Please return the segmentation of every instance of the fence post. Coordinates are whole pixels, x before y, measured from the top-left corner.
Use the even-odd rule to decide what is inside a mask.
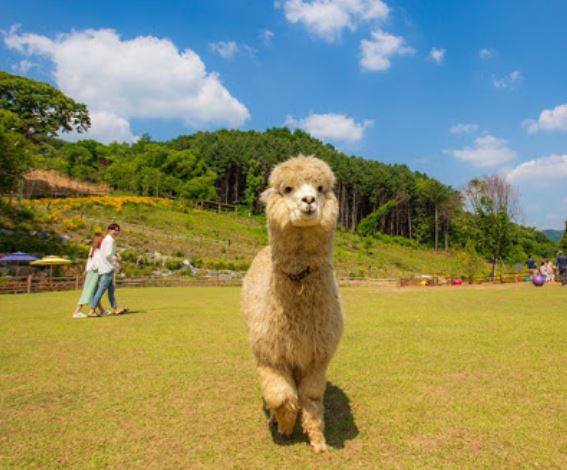
[[[79,274],[76,274],[75,279],[75,288],[76,290],[79,289],[79,283],[80,281]]]
[[[32,276],[30,273],[27,277],[27,293],[29,294],[31,293],[32,285]]]

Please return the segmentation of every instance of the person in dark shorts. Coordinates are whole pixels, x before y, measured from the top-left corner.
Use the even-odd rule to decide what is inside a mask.
[[[563,286],[567,285],[567,255],[560,251],[557,258],[556,263],[559,272],[559,276],[561,281],[562,286]]]

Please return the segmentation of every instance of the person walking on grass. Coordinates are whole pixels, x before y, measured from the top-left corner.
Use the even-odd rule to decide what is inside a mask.
[[[81,309],[84,305],[90,306],[98,286],[99,274],[98,269],[100,254],[100,249],[103,239],[102,235],[96,235],[92,241],[87,260],[85,271],[86,274],[82,292],[72,318],[85,318],[88,316],[82,312]],[[100,301],[97,305],[100,314],[108,312],[102,308]]]
[[[95,312],[95,308],[100,301],[105,291],[108,291],[108,297],[113,310],[111,313],[115,315],[119,315],[126,312],[126,308],[119,308],[115,298],[114,274],[121,259],[119,254],[115,253],[115,240],[120,232],[120,226],[115,223],[111,223],[108,227],[107,234],[101,244],[100,255],[98,262],[98,272],[100,276],[100,280],[98,288],[91,302],[91,308],[87,316],[92,317],[101,316]]]

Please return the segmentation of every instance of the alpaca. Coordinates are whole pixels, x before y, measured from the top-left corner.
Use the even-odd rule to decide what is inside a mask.
[[[333,192],[335,178],[327,163],[312,156],[299,155],[280,164],[273,169],[269,179],[269,187],[262,195],[262,200],[266,205],[267,221],[270,244],[257,255],[243,281],[241,303],[252,351],[255,356],[263,397],[280,434],[288,436],[292,434],[298,414],[301,410],[301,424],[314,450],[320,452],[328,450],[324,435],[324,411],[323,398],[326,386],[326,370],[339,342],[343,327],[343,316],[331,260],[338,210],[337,200]]]

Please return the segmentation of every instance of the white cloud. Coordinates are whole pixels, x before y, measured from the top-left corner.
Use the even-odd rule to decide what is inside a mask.
[[[460,123],[453,125],[448,131],[452,134],[466,134],[471,133],[475,131],[479,128],[478,124],[469,124]]]
[[[225,42],[221,41],[219,42],[209,43],[209,49],[218,54],[225,59],[230,59],[234,57],[238,50],[238,45],[233,41]]]
[[[243,44],[242,49],[247,53],[249,57],[254,58],[256,57],[257,49],[253,47],[246,44]]]
[[[91,127],[87,133],[89,134],[72,132],[70,133],[62,133],[61,136],[64,140],[72,141],[76,141],[87,138],[93,139],[103,143],[110,143],[114,141],[119,142],[126,142],[131,143],[136,141],[139,138],[133,134],[128,120],[109,112],[101,111],[95,111],[89,113],[91,120]]]
[[[492,49],[482,48],[484,49],[480,49],[479,53],[479,57],[484,60],[490,59],[491,58],[495,55],[495,51]]]
[[[336,114],[331,113],[327,114],[312,114],[302,119],[297,120],[288,115],[285,121],[285,125],[294,128],[300,128],[317,138],[324,140],[329,139],[335,141],[340,141],[349,143],[353,143],[361,140],[365,130],[373,125],[373,121],[369,120],[365,120],[361,123],[356,123],[353,119],[342,114]]]
[[[444,60],[444,55],[445,57],[446,50],[442,48],[432,48],[429,54],[429,58],[438,64],[441,64]]]
[[[462,149],[450,150],[444,150],[443,152],[463,161],[467,162],[478,167],[493,167],[514,159],[517,155],[514,151],[507,147],[507,141],[490,135],[485,135],[475,139],[475,143],[473,147],[466,147]]]
[[[53,39],[35,34],[17,34],[17,30],[12,29],[4,38],[6,46],[29,57],[35,55],[46,57],[54,63],[54,78],[57,85],[63,92],[74,99],[87,105],[91,114],[97,113],[100,118],[96,127],[108,129],[107,141],[132,135],[120,119],[142,118],[179,119],[192,128],[205,128],[213,126],[238,127],[249,118],[249,113],[245,106],[232,96],[222,84],[217,74],[207,72],[204,64],[198,55],[190,49],[179,51],[171,41],[150,36],[140,36],[130,40],[122,40],[116,32],[108,29],[77,31],[57,36]],[[101,119],[105,116],[109,120],[105,125]]]
[[[296,0],[285,0],[281,2],[275,2],[276,8],[283,8],[287,20],[292,23],[301,23],[312,33],[325,40],[331,42],[338,40],[344,29],[355,31],[361,23],[373,20],[386,20],[390,10],[386,3],[381,0],[314,0],[310,1]]]
[[[403,37],[391,35],[381,30],[376,30],[371,33],[372,40],[362,40],[360,44],[362,55],[360,63],[363,69],[374,71],[384,71],[390,68],[391,64],[390,59],[393,56],[398,55],[402,56],[414,53],[414,49],[406,45]]]
[[[563,155],[557,155],[553,154],[546,157],[527,161],[522,163],[507,173],[507,178],[510,183],[527,183],[534,186],[543,186],[552,185],[559,182],[563,187],[563,191],[567,191],[567,185],[564,184],[567,179],[567,154]]]
[[[492,82],[494,87],[498,89],[510,90],[516,88],[522,80],[523,78],[521,74],[518,70],[515,70],[501,78],[493,77]]]
[[[528,133],[532,134],[541,131],[567,131],[567,104],[557,105],[554,109],[541,111],[538,121],[528,120],[524,121],[522,125],[527,129]]]
[[[14,71],[19,74],[25,75],[30,70],[38,66],[38,64],[32,62],[26,59],[24,59],[19,62],[12,67]]]
[[[259,33],[261,39],[266,47],[270,47],[272,45],[272,41],[275,35],[273,31],[269,30],[265,29],[267,30],[261,30]]]
[[[523,204],[527,209],[529,222],[541,228],[547,228],[551,225],[557,228],[563,228],[567,215],[567,176],[567,154],[560,155],[552,154],[547,156],[524,162],[520,164],[506,173],[507,181],[518,187]]]

